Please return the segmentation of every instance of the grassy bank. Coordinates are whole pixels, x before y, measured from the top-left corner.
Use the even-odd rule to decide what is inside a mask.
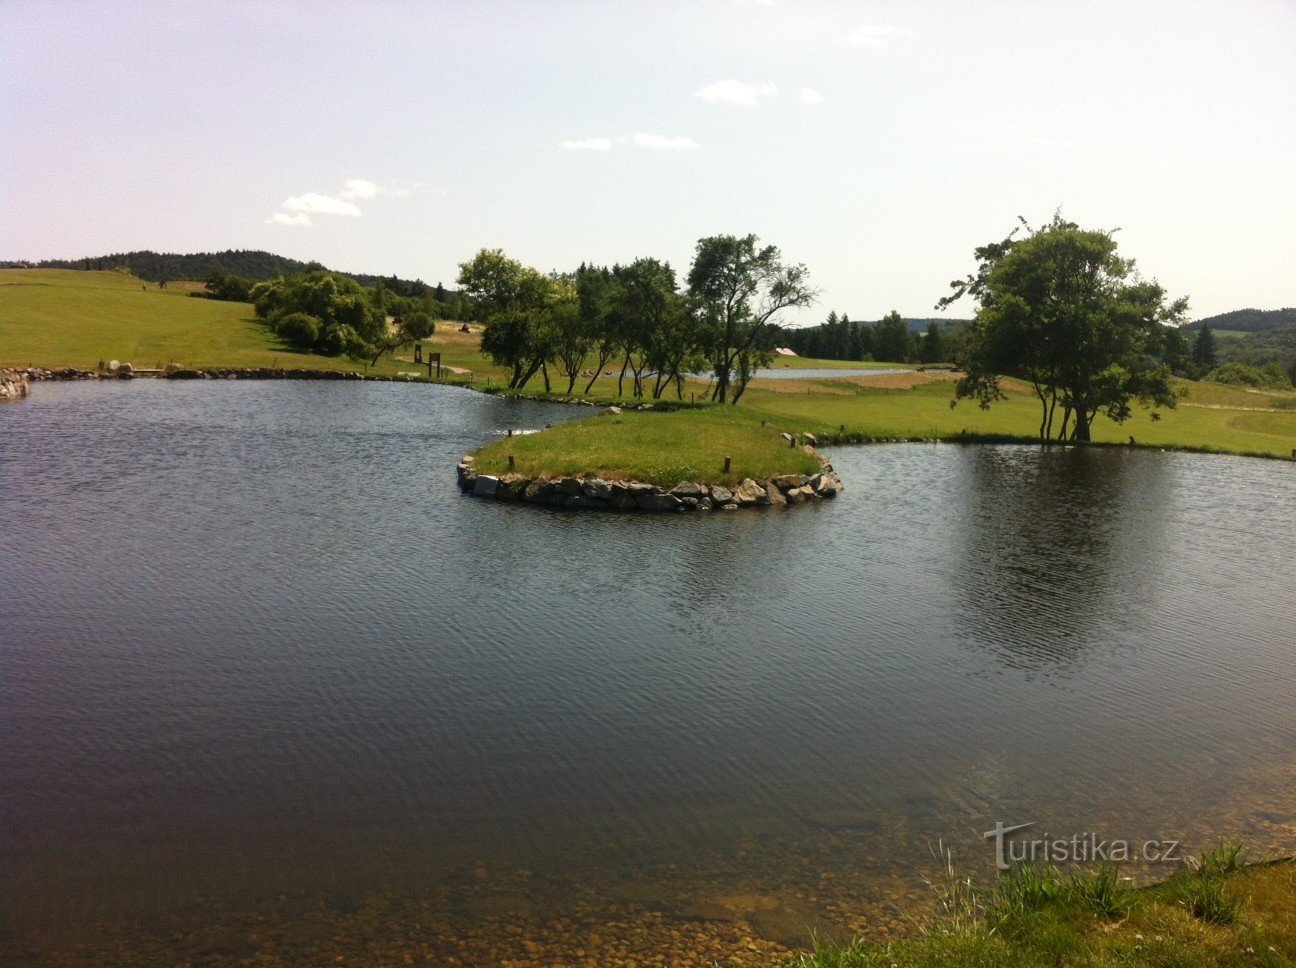
[[[196,283],[172,282],[165,291],[122,272],[102,271],[0,269],[0,366],[96,369],[100,362],[115,359],[143,368],[270,367],[292,369],[367,371],[379,375],[426,371],[404,360],[386,356],[372,369],[354,360],[301,353],[285,347],[256,317],[250,304],[191,298],[188,294],[202,287]],[[446,363],[471,355],[483,370],[474,335],[470,352],[461,339],[447,345]]]
[[[1296,866],[1289,860],[1241,867],[1237,852],[1222,848],[1206,856],[1200,869],[1182,869],[1160,884],[1135,891],[1118,878],[1115,868],[1088,869],[1066,876],[1047,868],[1026,868],[1003,880],[993,889],[982,893],[950,871],[937,887],[941,913],[919,925],[919,936],[909,941],[816,945],[814,951],[794,958],[788,968],[933,968],[940,966],[1039,968],[1043,966],[1179,966],[1183,968],[1242,965],[1273,966],[1296,964]]]
[[[628,412],[559,424],[541,433],[497,441],[476,453],[476,466],[479,473],[500,474],[508,472],[508,455],[514,455],[516,472],[529,476],[579,476],[587,474],[610,479],[631,479],[668,487],[687,479],[701,483],[735,484],[746,477],[761,479],[783,474],[813,474],[820,468],[817,459],[797,447],[792,447],[752,411],[707,406],[673,412]],[[723,470],[726,456],[732,461],[729,473]]]

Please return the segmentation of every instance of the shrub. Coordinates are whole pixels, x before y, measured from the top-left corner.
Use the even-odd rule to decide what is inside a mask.
[[[319,318],[300,312],[294,312],[280,317],[275,324],[275,332],[285,343],[297,349],[308,350],[313,349],[320,336],[321,324]]]

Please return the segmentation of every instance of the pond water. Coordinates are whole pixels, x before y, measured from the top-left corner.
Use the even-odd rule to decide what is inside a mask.
[[[508,957],[568,963],[634,944],[793,946],[816,930],[883,934],[897,926],[896,906],[922,905],[935,851],[948,846],[970,871],[989,873],[994,854],[982,835],[999,821],[1128,840],[1242,838],[1257,849],[1296,849],[1296,582],[1296,488],[1287,463],[1142,451],[898,445],[838,449],[831,455],[848,488],[837,501],[789,509],[675,517],[581,514],[477,501],[457,493],[454,460],[508,427],[532,429],[588,411],[488,397],[456,388],[386,384],[137,381],[126,385],[39,384],[27,402],[0,408],[0,817],[0,962],[322,961],[341,954],[486,964]]]

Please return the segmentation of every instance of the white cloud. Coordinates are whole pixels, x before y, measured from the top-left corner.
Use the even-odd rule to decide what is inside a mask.
[[[913,36],[913,32],[905,28],[879,25],[863,25],[848,35],[846,39],[848,43],[858,46],[869,48],[883,48],[889,41]]]
[[[365,179],[352,178],[345,181],[343,189],[340,193],[341,199],[371,199],[381,191],[375,183]]]
[[[690,138],[681,136],[671,137],[640,132],[635,134],[633,140],[636,145],[657,149],[689,150],[698,148],[697,143]]]
[[[569,140],[560,142],[560,147],[569,151],[585,150],[592,151],[607,151],[613,146],[610,139],[598,137],[579,140]]]
[[[723,103],[748,106],[756,106],[762,98],[777,97],[778,89],[772,82],[759,85],[742,82],[732,79],[717,81],[694,92],[694,96],[712,103]]]
[[[302,212],[295,215],[289,215],[280,211],[264,221],[269,224],[292,226],[308,226],[312,224],[310,218],[306,213]]]
[[[355,217],[361,217],[361,210],[351,202],[340,198],[313,193],[306,193],[296,196],[290,196],[280,206],[288,211]]]
[[[824,97],[820,92],[807,88],[802,88],[800,94],[800,99],[803,104],[811,106],[816,106],[824,103]]]

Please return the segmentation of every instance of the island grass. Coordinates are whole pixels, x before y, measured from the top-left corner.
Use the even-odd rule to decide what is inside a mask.
[[[1045,966],[1178,966],[1184,968],[1242,965],[1275,966],[1296,964],[1296,867],[1290,859],[1248,866],[1212,864],[1208,854],[1205,867],[1182,869],[1163,882],[1136,891],[1121,881],[1115,868],[1088,869],[1067,876],[1048,868],[1024,868],[982,892],[950,871],[936,886],[940,910],[937,916],[918,922],[919,934],[914,939],[884,943],[857,941],[843,945],[823,943],[785,963],[784,968],[919,968],[953,965],[968,968],[1041,968]],[[1214,853],[1215,860],[1225,860],[1226,854]]]
[[[703,483],[735,484],[747,477],[763,479],[782,474],[812,474],[819,469],[817,458],[791,446],[750,411],[708,407],[673,412],[627,412],[561,423],[541,433],[498,440],[475,454],[478,473],[501,474],[508,472],[508,455],[514,455],[516,472],[530,477],[593,476],[608,479],[635,480],[668,487],[685,480]],[[724,472],[724,457],[731,457],[731,471]]]

